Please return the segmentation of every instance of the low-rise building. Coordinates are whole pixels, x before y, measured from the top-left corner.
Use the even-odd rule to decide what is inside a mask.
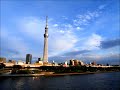
[[[2,57],[0,57],[0,63],[6,63],[6,58]]]
[[[74,60],[70,60],[70,65],[74,66]]]

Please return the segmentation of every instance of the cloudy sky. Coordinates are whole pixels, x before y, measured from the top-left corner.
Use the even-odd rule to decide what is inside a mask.
[[[49,61],[53,60],[57,62],[63,62],[70,59],[78,59],[88,63],[94,61],[100,63],[119,64],[120,62],[119,57],[120,59],[120,50],[119,52],[120,46],[120,30],[119,32],[120,27],[119,26],[120,14],[119,10],[120,4],[119,0],[66,0],[68,1],[62,0],[20,0],[22,1],[14,0],[0,0],[1,8],[0,13],[1,11],[0,20],[1,20],[0,27],[0,55],[1,57],[5,57],[8,59],[13,59],[13,58],[17,60],[21,59],[25,60],[26,54],[28,53],[32,54],[33,58],[33,61],[37,60],[38,57],[42,57],[43,55],[43,44],[44,38],[43,36],[45,28],[45,20],[46,16],[48,16],[49,38]]]

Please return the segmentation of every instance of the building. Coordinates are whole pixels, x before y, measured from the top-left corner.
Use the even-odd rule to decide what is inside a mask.
[[[98,64],[94,61],[90,64],[92,65],[96,65]]]
[[[6,58],[2,57],[0,57],[0,63],[6,63]]]
[[[4,64],[5,64],[5,67],[13,67],[16,63],[16,61],[14,60],[8,60],[8,62],[6,62],[6,58],[4,58],[2,59]]]
[[[17,63],[17,65],[22,65],[20,66],[24,65],[26,65],[24,64],[26,63],[21,60],[20,59]]]
[[[26,54],[26,64],[31,64],[32,56],[31,54]]]
[[[83,66],[84,64],[85,66],[84,62],[80,61],[79,60],[79,65]]]
[[[70,65],[74,66],[74,60],[70,60]]]
[[[38,62],[37,60],[36,64],[43,65],[43,63],[42,58],[38,58]]]
[[[38,58],[38,61],[42,61],[42,58]]]
[[[8,63],[11,63],[16,64],[16,61],[14,60],[8,60]]]
[[[66,60],[65,63],[66,66],[68,64]]]
[[[63,65],[63,67],[68,67],[68,62],[66,60]]]
[[[84,62],[83,62],[80,60],[79,60],[74,59],[70,60],[70,65],[75,66],[80,65],[81,66],[85,65]]]
[[[74,64],[75,66],[79,65],[79,60],[74,60]]]
[[[46,24],[45,28],[44,41],[44,46],[43,57],[43,61],[45,64],[48,63],[48,27],[47,16],[46,19]]]
[[[37,62],[41,65],[43,65],[43,61],[41,61]]]

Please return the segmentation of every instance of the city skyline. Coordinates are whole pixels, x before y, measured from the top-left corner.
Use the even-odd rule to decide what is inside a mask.
[[[1,46],[0,56],[10,58],[25,58],[26,53],[29,53],[35,58],[43,57],[43,50],[44,36],[43,38],[45,24],[46,20],[45,21],[46,14],[49,18],[48,22],[49,28],[49,60],[54,60],[58,62],[63,62],[66,60],[72,59],[72,58],[81,60],[85,62],[90,62],[94,61],[103,63],[106,62],[113,64],[119,64],[120,53],[119,51],[120,45],[120,41],[119,34],[120,36],[119,27],[119,19],[120,21],[119,14],[119,0],[116,1],[112,0],[111,1],[105,0],[100,1],[96,0],[97,1],[91,0],[77,0],[75,3],[73,0],[65,1],[51,1],[53,0],[47,1],[36,1],[38,0],[32,1],[19,1],[13,0],[9,1],[5,0],[1,0],[1,29],[0,27],[1,34],[0,38]]]

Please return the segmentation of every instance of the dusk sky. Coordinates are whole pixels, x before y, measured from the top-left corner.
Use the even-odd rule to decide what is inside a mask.
[[[43,57],[43,44],[44,39],[43,35],[45,31],[45,24],[46,16],[48,16],[48,28],[49,36],[48,40],[49,48],[49,61],[53,60],[56,62],[63,62],[67,60],[74,59],[78,59],[88,63],[94,61],[101,63],[120,64],[120,28],[119,24],[120,20],[120,1],[118,0],[20,0],[22,1],[14,0],[0,0],[0,8],[1,6],[0,15],[0,55],[1,57],[5,57],[8,59],[13,59],[18,60],[20,59],[25,60],[26,56],[27,52],[28,53],[32,54],[33,58],[33,61],[36,61],[38,57]]]

